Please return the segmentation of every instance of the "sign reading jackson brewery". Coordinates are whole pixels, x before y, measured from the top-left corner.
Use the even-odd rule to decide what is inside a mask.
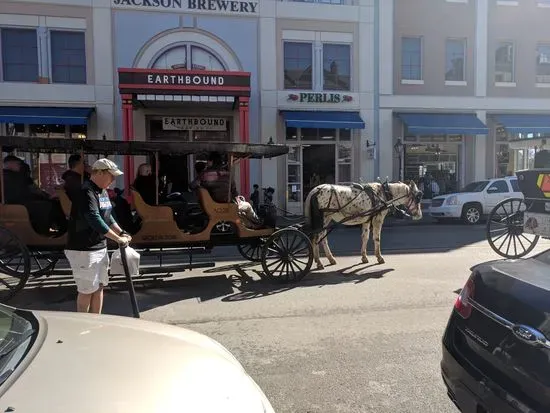
[[[119,8],[146,8],[170,11],[178,10],[190,12],[196,11],[198,12],[221,13],[231,13],[244,15],[259,14],[259,1],[231,0],[112,0],[113,6]]]

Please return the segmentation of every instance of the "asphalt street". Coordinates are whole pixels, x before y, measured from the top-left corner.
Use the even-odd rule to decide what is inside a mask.
[[[217,268],[180,274],[160,284],[137,289],[143,319],[174,324],[204,333],[220,342],[233,352],[266,393],[278,413],[322,413],[393,412],[449,413],[457,411],[448,399],[440,376],[441,336],[457,294],[469,275],[469,268],[479,262],[499,258],[487,245],[483,226],[467,227],[460,225],[388,227],[382,234],[382,248],[386,261],[383,265],[359,263],[359,231],[355,229],[336,230],[328,239],[339,263],[320,272],[313,272],[296,285],[278,286],[260,280],[256,273],[261,267],[236,261],[236,249],[231,247],[219,249],[209,259],[217,260]],[[72,286],[62,288],[33,290],[24,293],[13,303],[32,308],[72,310],[74,306],[70,293]],[[106,298],[105,313],[131,315],[127,292],[110,291]],[[549,241],[541,241],[534,253],[550,247]]]

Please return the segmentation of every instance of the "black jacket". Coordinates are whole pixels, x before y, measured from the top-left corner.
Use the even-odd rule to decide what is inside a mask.
[[[68,238],[66,249],[71,250],[88,251],[99,250],[107,247],[107,243],[105,235],[109,230],[110,226],[114,224],[115,220],[112,216],[112,206],[107,191],[100,188],[91,181],[85,181],[80,190],[76,195],[72,205],[68,228]]]

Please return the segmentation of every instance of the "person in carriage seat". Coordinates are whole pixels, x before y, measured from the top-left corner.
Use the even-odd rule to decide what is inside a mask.
[[[48,234],[53,230],[64,232],[67,228],[67,222],[60,203],[58,199],[52,197],[46,192],[42,190],[35,184],[30,175],[30,167],[21,159],[13,155],[9,155],[4,158],[4,202],[7,204],[24,205],[28,212],[31,222],[38,233],[43,234]]]
[[[155,180],[156,178],[152,172],[152,168],[150,164],[144,163],[139,166],[137,176],[134,181],[132,185],[136,192],[138,192],[146,204],[151,205],[156,205],[156,184]]]
[[[223,166],[221,153],[216,152],[210,153],[208,161],[209,165],[200,175],[200,185],[207,190],[214,201],[220,203],[227,203],[235,200],[238,194],[234,180],[230,180],[230,172]],[[229,194],[231,199],[227,199]]]
[[[64,183],[63,188],[67,194],[68,198],[73,201],[79,192],[83,181],[89,179],[90,175],[86,170],[86,166],[80,154],[74,154],[69,157],[68,164],[69,168],[62,176]]]

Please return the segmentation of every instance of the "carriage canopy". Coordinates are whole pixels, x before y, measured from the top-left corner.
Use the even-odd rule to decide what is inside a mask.
[[[288,153],[289,149],[286,145],[272,144],[255,144],[208,142],[186,142],[156,141],[152,142],[111,140],[55,138],[45,138],[21,136],[0,136],[0,146],[4,152],[10,152],[14,150],[49,153],[79,153],[109,155],[128,155],[133,156],[155,154],[163,155],[178,154],[182,155],[215,152],[220,152],[230,154],[235,158],[256,158],[256,159],[277,157]]]

